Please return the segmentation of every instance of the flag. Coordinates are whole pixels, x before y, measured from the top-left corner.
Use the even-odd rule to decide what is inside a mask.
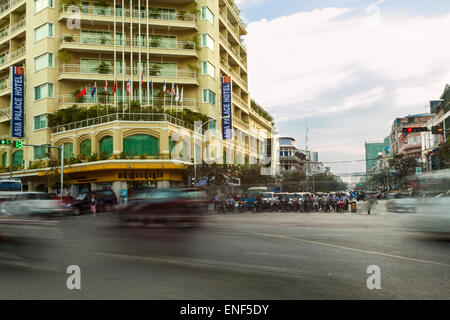
[[[142,70],[141,75],[141,87],[143,87],[144,82],[143,78],[145,77],[143,77],[144,75]]]
[[[180,100],[181,104],[183,101],[183,94],[184,88],[183,86],[181,90]]]
[[[130,92],[130,81],[129,79],[126,85],[126,89],[129,94]]]
[[[153,91],[153,85],[151,80],[149,84],[150,93],[154,92]]]
[[[104,90],[105,94],[107,94],[108,86],[107,81],[105,78],[105,83]]]
[[[167,92],[166,82],[164,80],[163,87],[163,98],[164,96]]]
[[[172,97],[175,96],[175,87],[173,82],[172,84],[172,88],[171,93]]]
[[[96,91],[96,81],[93,88],[92,87],[91,97],[93,98]]]
[[[115,80],[114,83],[113,93],[116,93],[117,89],[117,80]]]
[[[176,97],[175,101],[178,101],[179,99],[179,88],[180,87],[176,86]]]
[[[77,96],[77,100],[78,99],[82,96],[86,95],[86,87],[84,87]]]

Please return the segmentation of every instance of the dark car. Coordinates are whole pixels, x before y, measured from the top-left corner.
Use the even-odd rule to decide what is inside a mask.
[[[105,190],[97,190],[88,192],[80,193],[75,199],[72,203],[65,205],[73,210],[75,215],[79,215],[81,213],[86,212],[90,212],[91,208],[90,202],[93,194],[97,202],[96,207],[96,211],[100,212],[103,211],[108,211],[114,206],[118,204],[117,198],[113,191],[109,189]]]
[[[120,212],[120,223],[123,225],[142,225],[144,226],[157,224],[178,226],[182,224],[187,224],[191,226],[196,226],[200,223],[206,212],[208,200],[206,192],[200,189],[190,188],[186,189],[159,189],[144,193],[139,197],[130,198],[127,207]]]

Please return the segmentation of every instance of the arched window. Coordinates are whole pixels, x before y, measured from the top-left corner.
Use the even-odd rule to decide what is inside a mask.
[[[8,153],[6,152],[2,154],[2,166],[5,167],[7,166],[7,159]]]
[[[16,166],[20,166],[20,168],[23,164],[23,150],[19,150],[13,153],[13,165]]]
[[[113,152],[113,137],[109,136],[107,136],[100,140],[100,154],[105,153],[106,153],[109,155],[107,156],[111,156]]]
[[[71,143],[65,143],[64,146],[64,158],[65,160],[69,159],[73,157],[73,144]]]
[[[171,135],[169,138],[169,153],[171,157],[172,158],[173,158],[172,155],[173,150],[178,143],[182,143],[182,147],[181,152],[177,155],[175,155],[175,158],[183,157],[187,157],[188,155],[188,146],[187,142],[180,137],[178,141],[173,141]]]
[[[84,139],[80,144],[80,152],[78,153],[83,154],[87,156],[90,156],[92,152],[91,145],[91,140],[89,139]]]
[[[159,139],[149,135],[133,135],[123,139],[123,143],[124,147],[124,151],[127,156],[138,156],[144,154],[151,156],[155,156],[159,155]]]

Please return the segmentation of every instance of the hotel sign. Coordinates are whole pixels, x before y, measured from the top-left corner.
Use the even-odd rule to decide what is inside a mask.
[[[11,103],[11,136],[18,138],[24,138],[24,68],[12,66],[11,68],[12,82],[12,89],[11,96],[12,94]]]
[[[231,85],[231,77],[222,77],[222,97],[222,132],[224,140],[232,139],[232,100],[231,96],[232,90]]]

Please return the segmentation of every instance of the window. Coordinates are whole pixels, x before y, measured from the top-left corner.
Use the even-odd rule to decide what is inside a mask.
[[[47,115],[45,114],[43,115],[35,116],[34,119],[34,130],[37,130],[47,128]]]
[[[53,85],[52,83],[45,83],[45,84],[35,87],[34,90],[35,95],[34,100],[37,100],[45,98],[54,98]]]
[[[216,120],[211,119],[208,124],[208,129],[216,129]]]
[[[6,152],[2,154],[2,166],[5,167],[7,166],[7,159],[8,153]]]
[[[204,75],[208,75],[215,79],[215,67],[207,61],[204,61],[202,64],[202,74]]]
[[[207,47],[214,52],[215,50],[215,41],[207,34],[202,34],[202,47]]]
[[[53,37],[54,31],[53,33],[54,27],[55,26],[51,23],[47,23],[43,25],[39,27],[38,27],[34,30],[35,42],[37,42],[47,37]]]
[[[20,166],[20,168],[23,164],[23,150],[19,150],[13,153],[13,166]]]
[[[83,30],[81,32],[81,43],[86,44],[112,44],[112,34],[111,32],[103,31]]]
[[[47,148],[43,146],[38,146],[40,147],[34,147],[34,160],[42,159],[47,157]]]
[[[113,152],[113,137],[109,136],[105,137],[100,141],[100,154],[107,153],[109,157],[110,156],[111,156]]]
[[[133,135],[123,139],[124,152],[128,156],[139,156],[143,154],[150,156],[154,156],[159,155],[159,139],[149,135]],[[170,149],[170,144],[169,147]]]
[[[81,59],[81,72],[84,73],[92,73],[96,74],[99,73],[106,74],[110,74],[113,72],[112,69],[112,61],[110,60],[85,59],[84,59]],[[99,67],[103,62],[105,65],[105,67]]]
[[[78,153],[88,156],[92,155],[91,154],[91,140],[89,139],[84,139],[80,144],[80,152]]]
[[[214,15],[210,10],[209,8],[204,6],[205,7],[201,7],[201,19],[204,20],[208,20],[213,26],[214,24]]]
[[[53,53],[46,53],[44,54],[39,56],[35,58],[34,59],[34,70],[35,72],[45,68],[48,67],[52,67],[54,66],[53,59]]]
[[[35,13],[37,13],[41,11],[46,8],[54,8],[54,0],[34,0],[35,8]]]
[[[213,105],[216,105],[216,94],[212,91],[208,89],[203,89],[203,103],[209,103]]]

